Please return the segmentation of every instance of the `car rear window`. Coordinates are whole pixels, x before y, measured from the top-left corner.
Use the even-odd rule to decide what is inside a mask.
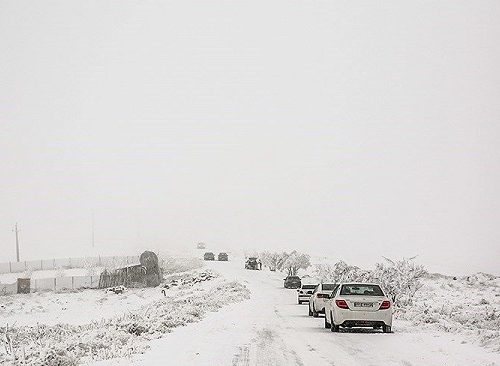
[[[322,287],[323,290],[328,291],[333,291],[337,285],[335,284],[323,284]]]
[[[382,289],[377,285],[373,285],[365,284],[367,285],[359,284],[343,285],[340,292],[340,295],[352,295],[375,296],[384,296]]]
[[[317,285],[306,285],[308,284],[304,285],[301,287],[304,289],[312,289],[316,288]]]

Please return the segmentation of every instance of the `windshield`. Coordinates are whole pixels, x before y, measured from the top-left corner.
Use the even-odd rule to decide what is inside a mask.
[[[322,290],[329,291],[333,291],[337,285],[335,284],[323,284],[322,286]]]
[[[318,285],[313,285],[305,284],[307,285],[303,285],[302,288],[305,289],[313,289]]]
[[[351,285],[343,285],[340,292],[340,295],[353,295],[374,296],[384,296],[382,289],[377,285],[373,285],[353,284]]]

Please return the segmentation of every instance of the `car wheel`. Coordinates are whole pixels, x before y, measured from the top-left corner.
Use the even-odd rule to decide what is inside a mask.
[[[302,303],[302,301],[300,300],[298,300],[298,304],[301,305]]]
[[[320,317],[319,316],[319,315],[314,306],[314,302],[313,305],[313,312],[312,314],[314,318]]]
[[[308,309],[308,315],[311,316],[313,315],[313,311],[312,313],[311,308],[309,304]]]
[[[383,333],[391,333],[392,331],[392,330],[391,326],[385,325],[382,327]]]
[[[324,327],[327,329],[331,328],[331,324],[327,321],[326,313],[325,315],[324,322]]]

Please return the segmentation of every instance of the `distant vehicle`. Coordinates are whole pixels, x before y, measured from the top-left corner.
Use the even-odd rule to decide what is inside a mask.
[[[294,289],[298,289],[302,286],[300,277],[296,276],[287,276],[284,280],[284,288]]]
[[[215,256],[213,252],[206,252],[204,255],[204,260],[207,261],[213,261],[215,260]]]
[[[121,294],[123,293],[128,289],[124,286],[122,285],[118,285],[120,286],[117,286],[109,288],[106,289],[106,292],[111,292],[117,294]]]
[[[309,316],[318,317],[320,313],[325,313],[325,304],[332,293],[338,285],[334,283],[320,283],[314,290],[309,301]]]
[[[201,242],[197,244],[197,249],[206,249],[206,245],[203,243]]]
[[[245,265],[245,269],[256,270],[261,270],[262,268],[262,263],[259,258],[254,257],[250,257],[246,260]]]
[[[317,284],[302,284],[301,288],[297,290],[298,294],[298,304],[302,304],[302,302],[308,302],[312,294],[314,289],[316,288]]]
[[[385,333],[391,333],[392,329],[392,315],[391,302],[378,284],[362,283],[343,283],[334,291],[326,305],[325,310],[325,328],[330,328],[332,332],[339,332],[340,327],[371,327],[374,329],[381,329]]]
[[[218,261],[228,261],[228,254],[224,252],[222,252],[218,254]]]

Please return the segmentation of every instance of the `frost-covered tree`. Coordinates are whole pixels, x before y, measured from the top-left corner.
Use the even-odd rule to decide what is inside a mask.
[[[381,284],[384,289],[397,308],[411,305],[416,292],[423,286],[422,280],[427,272],[423,266],[416,264],[413,260],[414,258],[404,258],[400,260],[393,260],[388,258],[384,258],[387,263],[377,263],[375,268],[372,272],[372,276],[373,280]]]
[[[282,253],[265,251],[260,254],[260,257],[264,265],[269,267],[270,270],[275,271],[280,263],[282,259]]]
[[[345,282],[350,281],[368,281],[371,276],[370,272],[363,270],[356,266],[352,266],[341,260],[332,265],[323,263],[315,265],[315,273],[318,278],[322,281],[327,281],[335,283]]]
[[[288,273],[288,275],[297,275],[299,269],[307,269],[311,265],[310,260],[310,256],[306,254],[300,253],[296,251],[292,251],[287,257],[284,261],[282,265],[282,269]]]

